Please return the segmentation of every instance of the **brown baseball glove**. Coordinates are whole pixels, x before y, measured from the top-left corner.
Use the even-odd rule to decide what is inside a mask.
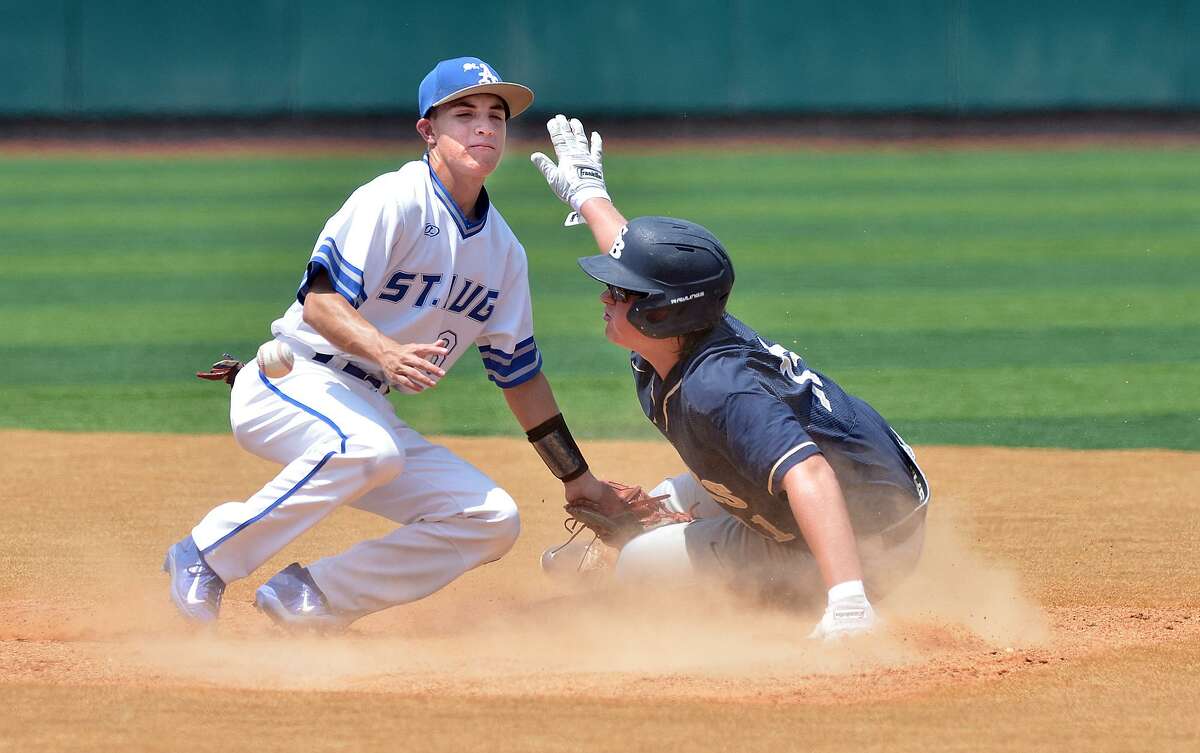
[[[631,486],[611,481],[602,481],[606,489],[600,500],[578,499],[566,505],[565,509],[569,516],[591,530],[607,545],[618,549],[634,537],[648,530],[672,523],[693,521],[692,515],[674,511],[663,505],[668,495],[650,496],[639,486]]]
[[[208,371],[195,373],[198,378],[214,381],[223,381],[232,387],[234,380],[244,364],[226,352],[222,359],[213,364]]]

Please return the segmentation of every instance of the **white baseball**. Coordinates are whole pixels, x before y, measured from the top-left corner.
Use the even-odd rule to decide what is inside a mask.
[[[601,542],[592,540],[590,534],[579,537],[563,546],[547,548],[543,553],[540,562],[541,568],[548,576],[558,579],[577,580],[588,577],[589,573],[603,569],[610,563],[606,562],[606,548]]]
[[[257,366],[262,373],[269,378],[280,378],[285,376],[292,370],[294,363],[294,355],[289,345],[276,339],[262,344],[257,353]]]

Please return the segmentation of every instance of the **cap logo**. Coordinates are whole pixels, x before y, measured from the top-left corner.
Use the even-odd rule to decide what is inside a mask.
[[[463,63],[463,72],[477,70],[479,77],[478,84],[492,84],[501,82],[499,77],[490,69],[486,63]]]
[[[617,237],[614,241],[608,253],[611,257],[618,260],[621,258],[625,244],[623,239],[628,231],[628,225],[626,225],[621,228]]]

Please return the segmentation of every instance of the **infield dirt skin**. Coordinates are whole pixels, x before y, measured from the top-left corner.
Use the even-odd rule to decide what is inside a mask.
[[[219,626],[198,632],[183,625],[167,599],[162,553],[216,503],[249,496],[276,468],[239,450],[229,437],[1,431],[0,481],[6,514],[0,552],[0,750],[318,750],[503,751],[614,750],[697,751],[1198,750],[1200,742],[1200,454],[1180,452],[918,447],[934,490],[925,555],[917,573],[879,607],[888,627],[877,636],[832,646],[804,639],[816,615],[758,609],[718,590],[625,594],[548,579],[537,566],[542,550],[565,539],[560,487],[523,440],[445,438],[444,443],[492,475],[522,506],[523,532],[513,552],[423,601],[366,618],[342,636],[293,638],[278,631],[250,605],[256,585],[293,560],[307,562],[388,530],[387,521],[342,509],[288,547],[252,577],[229,586]],[[647,485],[683,470],[677,455],[663,442],[586,442],[583,446],[598,475]]]

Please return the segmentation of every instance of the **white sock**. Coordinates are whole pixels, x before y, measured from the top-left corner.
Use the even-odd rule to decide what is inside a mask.
[[[846,581],[835,585],[828,590],[828,603],[833,603],[848,598],[857,596],[865,598],[865,592],[862,580],[854,580],[852,581]]]

